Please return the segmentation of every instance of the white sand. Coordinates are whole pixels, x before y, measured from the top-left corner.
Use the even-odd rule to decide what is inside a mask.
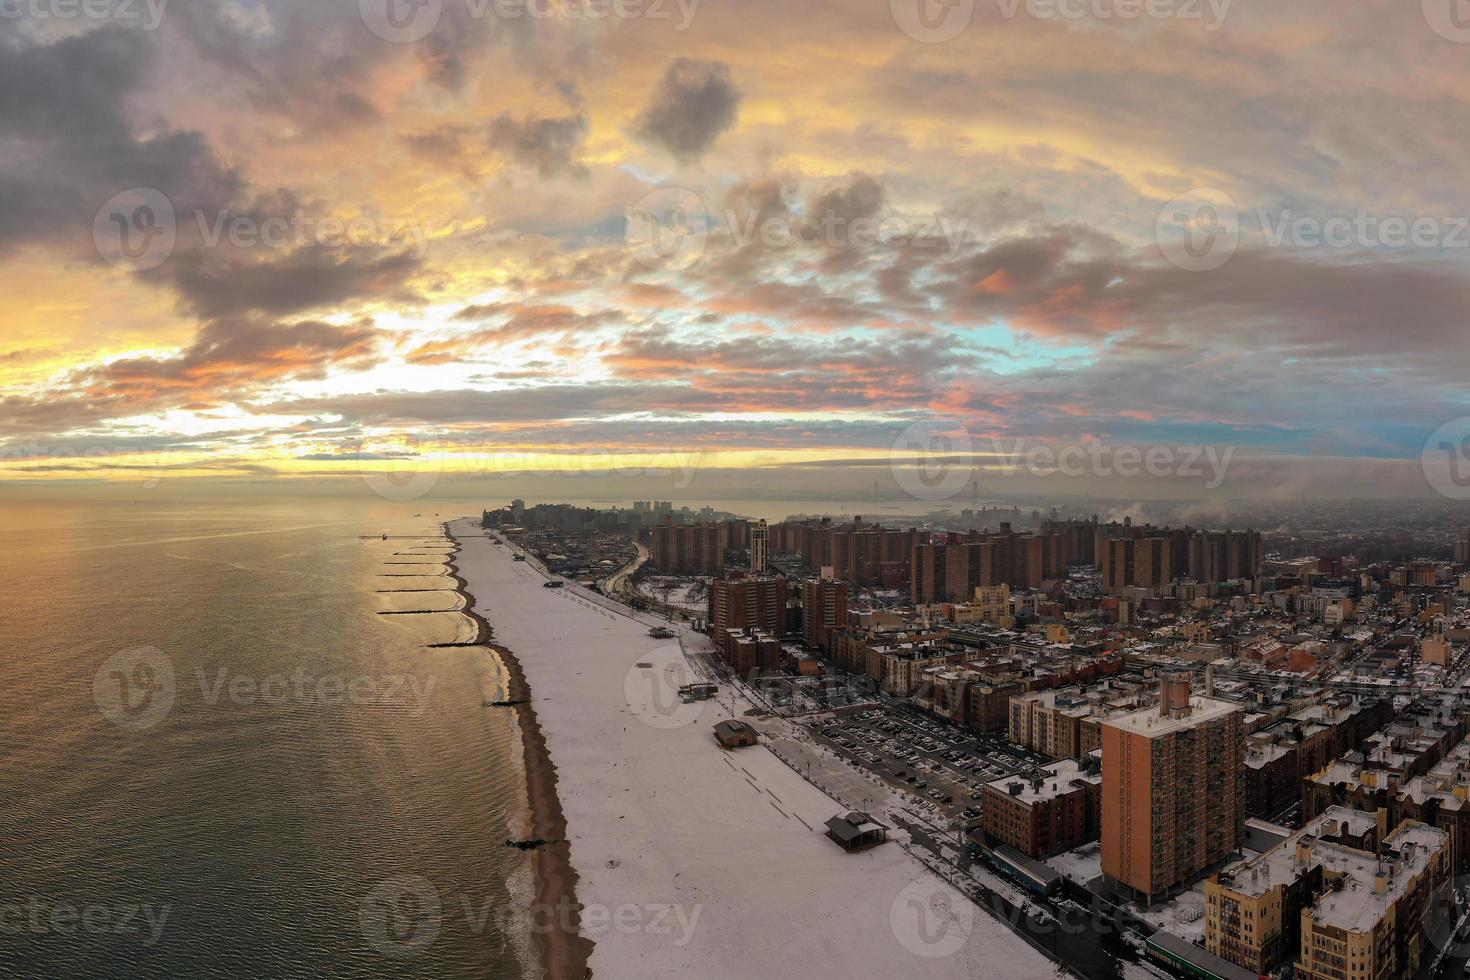
[[[713,741],[712,725],[730,715],[731,691],[722,687],[720,703],[684,705],[665,687],[697,680],[677,642],[649,639],[646,625],[594,606],[579,589],[550,590],[535,566],[510,561],[510,552],[466,520],[452,526],[464,546],[458,564],[480,611],[494,627],[496,641],[514,651],[524,670],[558,778],[585,915],[582,933],[595,941],[592,972],[602,978],[834,978],[886,976],[1032,978],[1055,976],[1054,966],[1019,937],[959,896],[894,843],[850,857],[824,836],[823,823],[842,808],[761,746],[726,752]]]

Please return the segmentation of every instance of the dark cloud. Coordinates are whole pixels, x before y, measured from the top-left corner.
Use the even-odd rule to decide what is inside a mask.
[[[443,364],[473,359],[482,349],[532,338],[558,334],[569,335],[592,331],[610,323],[620,322],[624,316],[620,313],[608,310],[583,313],[565,306],[533,305],[503,303],[472,306],[458,311],[452,319],[464,322],[501,321],[498,325],[461,335],[430,341],[416,347],[405,356],[409,362],[419,364]]]
[[[635,124],[634,131],[642,141],[659,148],[681,161],[695,161],[712,147],[717,138],[735,124],[742,95],[734,84],[729,67],[718,61],[679,58],[669,66]]]
[[[172,358],[124,358],[76,373],[69,379],[70,386],[92,397],[123,404],[132,410],[179,403],[205,395],[215,399],[249,395],[258,388],[288,380],[323,379],[332,369],[363,370],[379,362],[379,332],[369,320],[344,326],[317,321],[282,323],[262,318],[232,317],[206,322],[191,345]]]
[[[391,252],[375,248],[312,246],[291,251],[200,249],[174,256],[157,275],[176,289],[185,306],[204,319],[255,312],[281,316],[319,308],[388,300],[414,304],[420,300],[407,283],[422,269],[422,260],[409,252]]]
[[[488,138],[490,147],[520,165],[535,169],[543,177],[567,174],[586,175],[586,168],[576,159],[588,129],[587,119],[580,116],[557,118],[529,118],[518,120],[503,114],[490,124]]]
[[[153,125],[145,132],[133,122],[128,101],[146,84],[158,58],[157,42],[147,33],[107,27],[44,45],[20,43],[0,44],[0,145],[4,146],[5,166],[0,173],[0,250],[26,240],[91,241],[92,222],[99,208],[116,193],[133,188],[149,188],[164,193],[180,208],[223,207],[241,186],[237,175],[218,162],[202,134]]]

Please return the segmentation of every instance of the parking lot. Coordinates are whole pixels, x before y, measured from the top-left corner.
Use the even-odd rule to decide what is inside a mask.
[[[980,796],[982,784],[1047,763],[1046,759],[1015,746],[998,733],[976,733],[898,702],[887,701],[810,725],[813,734],[852,765],[882,778],[885,782],[916,797],[928,809],[950,820],[974,820],[980,817]]]

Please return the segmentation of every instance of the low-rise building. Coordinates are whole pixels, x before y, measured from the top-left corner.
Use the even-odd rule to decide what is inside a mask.
[[[1303,840],[1338,844],[1375,852],[1382,830],[1377,815],[1334,806],[1278,845],[1250,859],[1239,862],[1211,876],[1205,884],[1206,933],[1204,946],[1208,951],[1258,975],[1274,972],[1278,967],[1297,958],[1303,909],[1309,908],[1323,889],[1323,873],[1320,864],[1300,862],[1298,844]]]
[[[1041,858],[1069,850],[1098,837],[1100,814],[1101,775],[1095,766],[1085,767],[1074,760],[1066,759],[1037,770],[1029,776],[1010,777],[983,784],[982,803],[985,830],[993,842],[1007,844],[1032,857]]]
[[[1449,837],[1443,832],[1411,820],[1400,825],[1375,853],[1330,843],[1299,842],[1299,862],[1321,865],[1325,888],[1312,907],[1302,911],[1300,953],[1295,965],[1296,975],[1304,980],[1373,980],[1412,977],[1432,949],[1425,931],[1434,918],[1428,915],[1433,904],[1441,900],[1453,879]]]

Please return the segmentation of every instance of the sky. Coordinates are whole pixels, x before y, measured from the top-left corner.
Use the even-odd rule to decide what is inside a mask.
[[[1169,494],[1470,495],[1428,462],[1439,451],[1469,457],[1470,221],[1463,162],[1470,157],[1470,20],[1449,0],[523,0],[0,0],[0,482],[379,479],[400,493],[420,475],[729,473],[710,496],[785,488],[891,486],[928,499],[1009,485]],[[1230,466],[1186,473],[1185,461],[1207,448]],[[1156,468],[1117,459],[1119,448],[1158,453]],[[967,457],[963,477],[932,464]]]

